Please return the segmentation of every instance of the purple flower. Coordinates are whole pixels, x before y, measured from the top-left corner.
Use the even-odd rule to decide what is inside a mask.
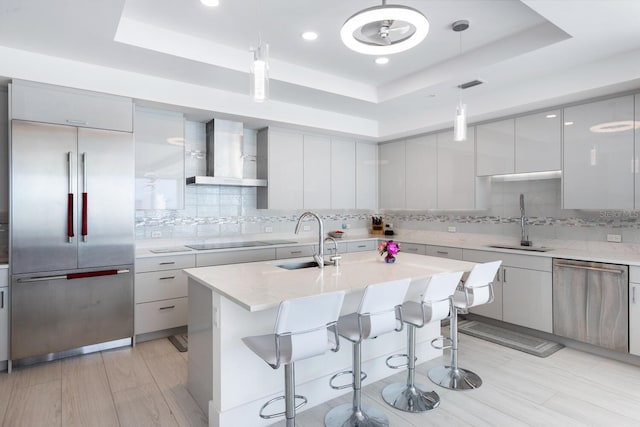
[[[387,244],[387,251],[390,255],[394,255],[398,253],[399,251],[399,246],[397,243],[393,241],[389,241]]]

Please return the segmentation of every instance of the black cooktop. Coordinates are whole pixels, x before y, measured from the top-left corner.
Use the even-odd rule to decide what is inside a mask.
[[[281,244],[293,244],[298,242],[293,241],[281,240],[271,240],[269,241],[255,241],[233,242],[206,243],[200,244],[195,244],[185,245],[186,247],[197,250],[227,249],[230,248],[240,248],[261,246],[265,246]]]

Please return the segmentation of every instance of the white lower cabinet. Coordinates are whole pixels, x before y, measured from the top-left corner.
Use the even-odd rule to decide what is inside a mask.
[[[630,281],[629,286],[629,353],[640,356],[640,267],[631,266],[629,272]]]
[[[464,259],[463,258],[463,252],[461,248],[450,247],[446,246],[430,245],[426,245],[426,255],[431,256],[445,258],[460,260]]]
[[[481,263],[502,260],[502,265],[493,284],[494,290],[494,302],[472,308],[469,312],[514,324],[546,332],[552,333],[553,328],[552,319],[552,258],[515,254],[473,250],[463,250],[463,260]]]
[[[377,247],[377,240],[366,240],[364,241],[355,241],[347,242],[347,246],[348,252],[357,252],[375,250]]]
[[[426,245],[423,244],[419,244],[402,242],[400,244],[400,248],[401,252],[411,253],[413,254],[422,255],[426,255]]]
[[[9,311],[10,297],[8,283],[8,270],[4,268],[0,274],[0,361],[8,360],[9,336]]]
[[[186,325],[188,308],[187,299],[187,277],[181,269],[196,267],[196,255],[185,255],[167,256],[136,259],[135,292],[135,324],[134,331],[135,335],[158,331]]]

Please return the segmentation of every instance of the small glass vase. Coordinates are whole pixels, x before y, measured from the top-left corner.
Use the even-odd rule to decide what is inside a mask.
[[[394,255],[387,255],[385,258],[385,262],[388,263],[393,263],[397,260],[396,259]]]

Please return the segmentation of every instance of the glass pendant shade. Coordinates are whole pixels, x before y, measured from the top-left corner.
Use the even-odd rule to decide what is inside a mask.
[[[263,102],[268,99],[269,95],[269,49],[268,44],[261,44],[253,50],[254,56],[251,68],[251,95],[255,102]]]
[[[460,103],[456,110],[456,114],[454,122],[454,141],[465,141],[467,138],[467,123],[466,104],[462,104]]]

